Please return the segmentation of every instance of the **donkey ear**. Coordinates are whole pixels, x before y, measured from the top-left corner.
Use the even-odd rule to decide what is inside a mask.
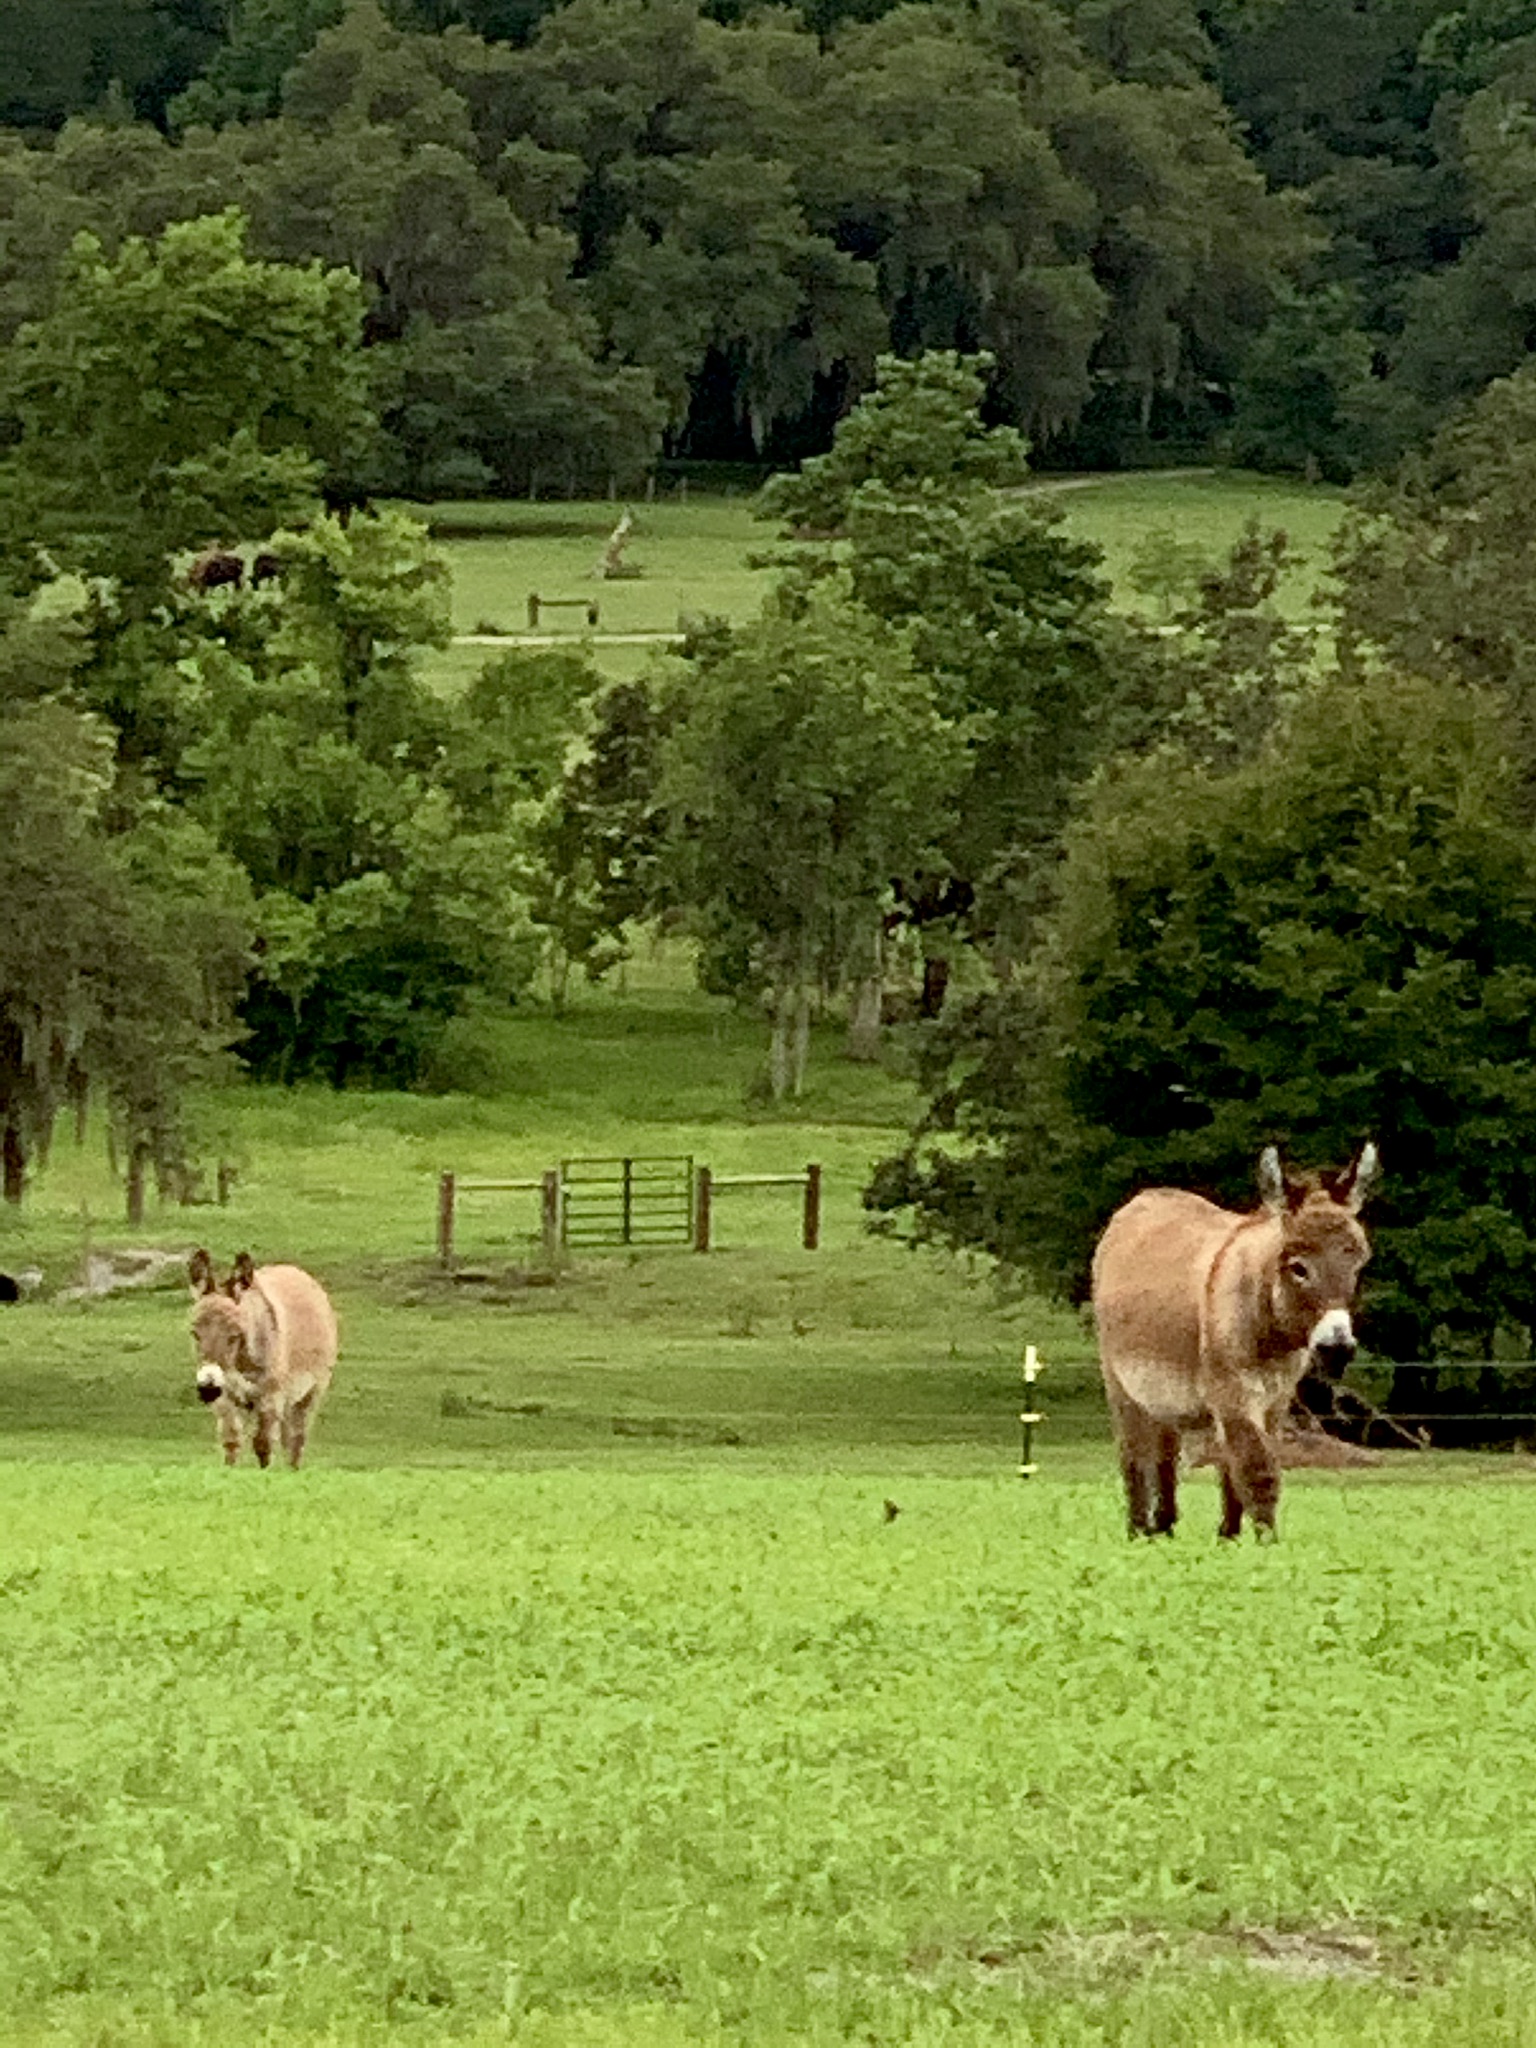
[[[1353,1213],[1357,1213],[1374,1191],[1381,1177],[1379,1153],[1373,1140],[1367,1140],[1351,1163],[1338,1177],[1333,1186],[1334,1199]]]
[[[205,1248],[199,1248],[192,1255],[188,1265],[188,1280],[194,1295],[201,1296],[218,1290],[213,1262],[209,1253]]]
[[[1279,1212],[1287,1206],[1287,1183],[1277,1146],[1273,1144],[1265,1148],[1260,1158],[1258,1172],[1258,1185],[1263,1206]]]
[[[233,1271],[226,1289],[232,1297],[238,1299],[239,1295],[255,1285],[255,1271],[252,1259],[248,1252],[242,1251],[236,1257]]]

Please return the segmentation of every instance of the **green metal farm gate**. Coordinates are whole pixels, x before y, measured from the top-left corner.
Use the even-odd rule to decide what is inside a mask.
[[[622,1246],[688,1246],[693,1240],[695,1167],[692,1157],[641,1156],[637,1157],[568,1159],[561,1162],[562,1204],[562,1242],[571,1249]]]

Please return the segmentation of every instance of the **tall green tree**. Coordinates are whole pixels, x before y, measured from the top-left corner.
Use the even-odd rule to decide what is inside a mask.
[[[1406,297],[1403,330],[1393,350],[1393,373],[1382,408],[1400,444],[1412,445],[1432,434],[1450,408],[1516,369],[1528,357],[1536,302],[1530,255],[1536,231],[1536,111],[1536,35],[1505,46],[1497,78],[1457,108],[1458,152],[1468,188],[1469,232],[1456,260],[1415,281]]]
[[[1357,665],[1384,664],[1393,668],[1492,687],[1502,695],[1533,790],[1536,786],[1536,599],[1527,569],[1536,537],[1536,365],[1497,381],[1446,421],[1424,452],[1406,457],[1394,477],[1363,500],[1342,532],[1338,546],[1339,633],[1344,655]]]
[[[335,24],[344,12],[346,0],[231,0],[224,37],[200,75],[169,103],[168,119],[180,132],[198,125],[220,127],[231,121],[248,121],[277,113],[285,74],[311,49],[320,31]]]
[[[687,714],[686,690],[669,695],[648,675],[635,680],[599,686],[593,677],[577,729],[580,745],[569,747],[558,785],[546,791],[534,834],[531,900],[534,919],[548,932],[553,984],[563,987],[576,965],[595,981],[628,956],[630,926],[675,908],[666,895],[667,816],[662,788],[663,752],[668,735]],[[729,645],[728,630],[718,645]]]
[[[832,450],[764,487],[760,509],[789,523],[791,533],[843,534],[851,593],[872,615],[910,634],[913,655],[944,714],[964,736],[963,772],[944,820],[930,834],[920,866],[893,872],[902,919],[919,928],[926,960],[924,1010],[938,1013],[954,951],[970,937],[1016,946],[1030,872],[1059,827],[1068,793],[1091,761],[1113,684],[1099,636],[1105,599],[1092,549],[1061,536],[1051,511],[1005,490],[1027,475],[1026,446],[1016,429],[986,425],[982,409],[989,359],[934,352],[909,363],[883,357],[876,386],[839,427]]]
[[[1250,468],[1293,472],[1338,483],[1350,481],[1372,451],[1368,426],[1372,351],[1351,292],[1340,285],[1307,294],[1289,294],[1246,351],[1235,386],[1232,446],[1237,461]]]
[[[130,1218],[141,1211],[146,1170],[170,1177],[189,1160],[186,1099],[191,1084],[210,1075],[234,1034],[234,1006],[243,980],[251,929],[251,900],[245,877],[192,822],[154,806],[124,815],[109,728],[63,701],[47,698],[0,703],[0,882],[7,913],[0,925],[0,1155],[5,1199],[20,1202],[31,1167],[46,1154],[55,1120],[67,1102],[79,1109],[93,1092],[104,1099],[128,1178]]]
[[[527,180],[500,179],[477,121],[495,119],[480,102],[501,83],[494,55],[468,37],[439,39],[403,31],[366,0],[318,39],[285,80],[282,120],[225,140],[262,248],[292,260],[316,256],[352,269],[367,287],[364,326],[369,384],[384,430],[363,469],[373,487],[420,492],[606,487],[611,478],[635,481],[654,455],[662,417],[651,377],[640,364],[604,361],[597,324],[569,277],[574,244],[542,218],[525,223],[510,197]]]
[[[246,253],[244,221],[230,213],[172,225],[157,244],[130,238],[113,258],[92,235],[77,236],[51,311],[19,332],[4,365],[5,402],[20,435],[4,464],[5,482],[32,507],[37,528],[63,566],[118,580],[126,601],[161,589],[172,552],[260,535],[315,508],[325,460],[336,460],[368,421],[356,351],[362,298],[356,279],[344,270],[257,262]]]
[[[0,122],[21,127],[57,128],[68,116],[96,107],[114,88],[141,117],[159,119],[167,102],[216,51],[228,0],[77,0],[62,10],[46,0],[10,0],[0,14]]]
[[[524,986],[536,963],[521,879],[528,835],[517,815],[510,758],[547,749],[546,780],[556,775],[564,736],[550,728],[523,747],[490,716],[494,694],[477,684],[467,712],[445,708],[416,672],[419,651],[447,639],[447,569],[418,523],[394,512],[318,520],[270,541],[282,571],[278,583],[212,603],[186,598],[175,626],[178,754],[160,768],[187,808],[240,863],[257,890],[258,963],[243,1007],[246,1059],[264,1075],[403,1084],[419,1078],[445,1025],[471,989],[504,999]]]
[[[911,360],[886,355],[877,362],[875,384],[838,427],[830,450],[770,479],[757,500],[761,517],[781,521],[794,534],[798,529],[826,537],[846,532],[860,489],[874,482],[901,496],[924,491],[948,498],[1024,483],[1028,475],[1028,443],[1015,427],[990,425],[981,416],[988,374],[996,366],[989,355],[965,357],[953,351],[931,350]]]
[[[903,633],[876,620],[835,580],[765,613],[753,626],[688,665],[685,711],[663,748],[663,795],[669,822],[669,863],[677,898],[691,908],[715,983],[759,996],[770,1017],[769,1083],[775,1099],[801,1091],[812,1005],[819,991],[837,986],[890,906],[891,876],[918,868],[943,819],[962,764],[963,733],[941,711]]]

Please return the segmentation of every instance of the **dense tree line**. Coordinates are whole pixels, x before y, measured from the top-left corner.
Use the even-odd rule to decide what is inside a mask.
[[[730,0],[149,0],[58,9],[14,0],[0,23],[1,119],[14,133],[0,164],[0,337],[48,304],[73,231],[87,226],[106,243],[233,203],[247,212],[258,254],[348,265],[364,282],[382,431],[353,460],[368,481],[387,488],[558,490],[634,474],[656,454],[784,459],[822,447],[882,350],[987,349],[995,359],[989,405],[1062,462],[1139,461],[1158,450],[1223,445],[1247,461],[1345,476],[1423,441],[1443,410],[1523,359],[1535,309],[1527,283],[1536,18],[1518,4],[1446,9],[1440,0],[1214,0],[817,1],[796,12]]]
[[[613,961],[635,916],[684,919],[711,983],[763,1008],[771,1089],[794,1093],[815,1007],[846,1002],[855,1050],[879,1038],[881,989],[912,985],[929,1112],[872,1193],[882,1213],[1072,1287],[1106,1207],[1138,1179],[1183,1179],[1237,1199],[1262,1142],[1339,1155],[1371,1128],[1390,1166],[1376,1311],[1395,1348],[1490,1345],[1530,1326],[1532,819],[1536,744],[1526,587],[1536,441],[1525,306],[1531,34],[1520,9],[1218,7],[1007,0],[785,12],[672,0],[575,0],[551,9],[309,0],[80,8],[12,70],[14,132],[0,140],[0,883],[15,911],[0,962],[0,1146],[6,1195],[18,1198],[63,1109],[103,1100],[132,1186],[191,1172],[190,1084],[236,1047],[258,1073],[399,1082],[427,1077],[475,1008]],[[808,458],[763,498],[787,551],[773,603],[746,628],[707,622],[654,677],[607,692],[578,659],[492,663],[456,705],[424,688],[416,656],[447,631],[443,570],[420,528],[397,514],[327,512],[370,492],[559,491],[639,476],[661,450]],[[1331,663],[1274,606],[1284,540],[1252,531],[1225,563],[1149,562],[1158,620],[1111,611],[1093,558],[1015,491],[1027,448],[1111,461],[1218,435],[1249,458],[1336,475],[1373,469],[1341,547]],[[188,572],[211,535],[276,568],[213,587]],[[763,864],[771,829],[793,887]]]
[[[1412,438],[1437,402],[1507,368],[1525,330],[1507,252],[1519,244],[1523,184],[1509,70],[1466,34],[1379,7],[1350,41],[1344,79],[1317,5],[1205,19],[1185,0],[1101,8],[1044,0],[829,7],[807,15],[686,0],[571,0],[550,9],[485,0],[142,0],[27,26],[25,4],[7,12],[10,141],[0,158],[0,340],[52,303],[73,233],[89,228],[105,245],[233,204],[248,216],[255,254],[348,266],[367,292],[365,339],[381,428],[349,462],[376,489],[561,490],[632,478],[663,448],[675,455],[785,459],[822,447],[883,350],[986,349],[994,359],[989,406],[1061,460],[1125,461],[1226,436],[1249,458],[1341,471]],[[1356,95],[1397,109],[1391,123],[1351,114]]]
[[[234,211],[173,223],[156,239],[75,237],[58,297],[18,331],[5,366],[15,440],[0,462],[0,880],[12,912],[0,968],[0,1137],[6,1195],[19,1198],[62,1110],[104,1100],[135,1201],[150,1170],[172,1190],[193,1172],[189,1088],[235,1046],[257,1073],[399,1083],[422,1080],[475,1007],[516,999],[543,962],[557,996],[573,967],[604,972],[636,917],[672,916],[696,933],[708,982],[763,1010],[772,1093],[798,1090],[813,1010],[845,1002],[856,1053],[879,1039],[882,991],[907,981],[931,1021],[913,1043],[930,1099],[923,1123],[871,1192],[881,1212],[1071,1287],[1107,1207],[1137,1181],[1176,1178],[1236,1196],[1263,1141],[1333,1155],[1372,1129],[1392,1168],[1376,1312],[1398,1349],[1445,1341],[1477,1351],[1530,1324],[1536,913],[1531,635],[1520,604],[1536,473],[1533,377],[1501,379],[1356,508],[1340,549],[1335,664],[1276,612],[1284,539],[1251,530],[1224,563],[1162,565],[1159,620],[1112,611],[1093,556],[1017,489],[1025,442],[986,416],[989,358],[888,356],[823,455],[778,478],[760,502],[784,549],[777,591],[755,623],[708,622],[642,682],[605,690],[578,656],[493,661],[456,702],[425,687],[416,655],[446,635],[445,573],[420,526],[398,513],[327,514],[320,449],[374,432],[365,293],[351,267],[260,258]],[[272,576],[202,577],[192,550],[210,530],[262,554]]]

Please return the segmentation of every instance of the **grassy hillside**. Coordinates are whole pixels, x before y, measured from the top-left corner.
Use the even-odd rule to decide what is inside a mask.
[[[558,2048],[1510,2048],[1536,2044],[1535,1821],[1519,1764],[1536,1740],[1532,1460],[1405,1455],[1373,1471],[1288,1478],[1278,1547],[1218,1546],[1211,1474],[1190,1476],[1177,1540],[1129,1547],[1087,1333],[1071,1309],[1001,1292],[984,1272],[868,1237],[858,1190],[913,1106],[902,1071],[849,1066],[832,1025],[818,1032],[805,1100],[783,1113],[761,1103],[762,1023],[692,989],[682,955],[661,947],[557,1020],[536,1003],[475,1028],[459,1049],[461,1091],[438,1096],[233,1088],[200,1105],[209,1152],[238,1170],[228,1207],[161,1208],[130,1238],[98,1133],[61,1138],[22,1212],[0,1212],[0,1267],[41,1266],[43,1297],[0,1314],[0,2037],[8,2048],[351,2048],[503,2043]],[[304,1472],[223,1471],[193,1386],[185,1291],[60,1299],[92,1250],[196,1245],[311,1264],[339,1301],[343,1357]],[[826,1170],[824,1248],[801,1250],[792,1192],[723,1195],[716,1252],[614,1250],[546,1264],[532,1194],[469,1197],[455,1277],[432,1256],[438,1173],[522,1178],[575,1155],[688,1154],[720,1172]],[[1038,1480],[1015,1476],[1024,1343],[1048,1359]],[[1240,523],[1243,494],[1164,479],[1145,506]],[[1071,494],[1073,519],[1114,502],[1134,548],[1136,481]]]
[[[960,1263],[869,1238],[859,1197],[873,1160],[897,1141],[912,1098],[899,1077],[844,1061],[835,1026],[819,1034],[805,1098],[787,1115],[762,1107],[752,1089],[764,1055],[763,1027],[689,988],[686,962],[666,948],[632,962],[625,989],[586,991],[564,1020],[533,1006],[477,1034],[477,1069],[490,1094],[436,1096],[242,1088],[208,1098],[202,1110],[211,1150],[239,1171],[228,1208],[159,1208],[131,1241],[97,1136],[81,1149],[63,1137],[23,1212],[0,1216],[0,1266],[41,1265],[49,1294],[76,1281],[86,1249],[209,1244],[223,1263],[238,1249],[310,1265],[336,1289],[346,1328],[346,1361],[316,1440],[328,1462],[534,1462],[573,1455],[644,1462],[727,1441],[739,1464],[845,1460],[992,1471],[1015,1457],[1018,1363],[1025,1340],[1074,1370],[1058,1434],[1101,1430],[1084,1329],[1072,1311],[1009,1297]],[[211,1456],[211,1428],[192,1397],[183,1294],[161,1294],[0,1313],[0,1455]],[[822,1250],[803,1252],[796,1190],[722,1192],[716,1204],[716,1251],[596,1252],[562,1267],[553,1288],[523,1284],[541,1264],[537,1194],[465,1196],[458,1225],[460,1262],[484,1277],[467,1283],[441,1275],[433,1259],[438,1175],[523,1179],[574,1156],[688,1155],[720,1174],[825,1171]]]
[[[1104,551],[1104,569],[1121,604],[1138,601],[1130,580],[1137,550],[1152,535],[1165,534],[1219,559],[1231,547],[1249,520],[1257,520],[1262,530],[1282,529],[1290,540],[1293,571],[1280,591],[1281,606],[1298,620],[1311,615],[1313,597],[1326,571],[1329,544],[1343,511],[1343,497],[1337,490],[1242,473],[1214,471],[1181,473],[1126,473],[1076,480],[1057,487],[1042,485],[1061,508],[1069,532],[1095,543]]]

